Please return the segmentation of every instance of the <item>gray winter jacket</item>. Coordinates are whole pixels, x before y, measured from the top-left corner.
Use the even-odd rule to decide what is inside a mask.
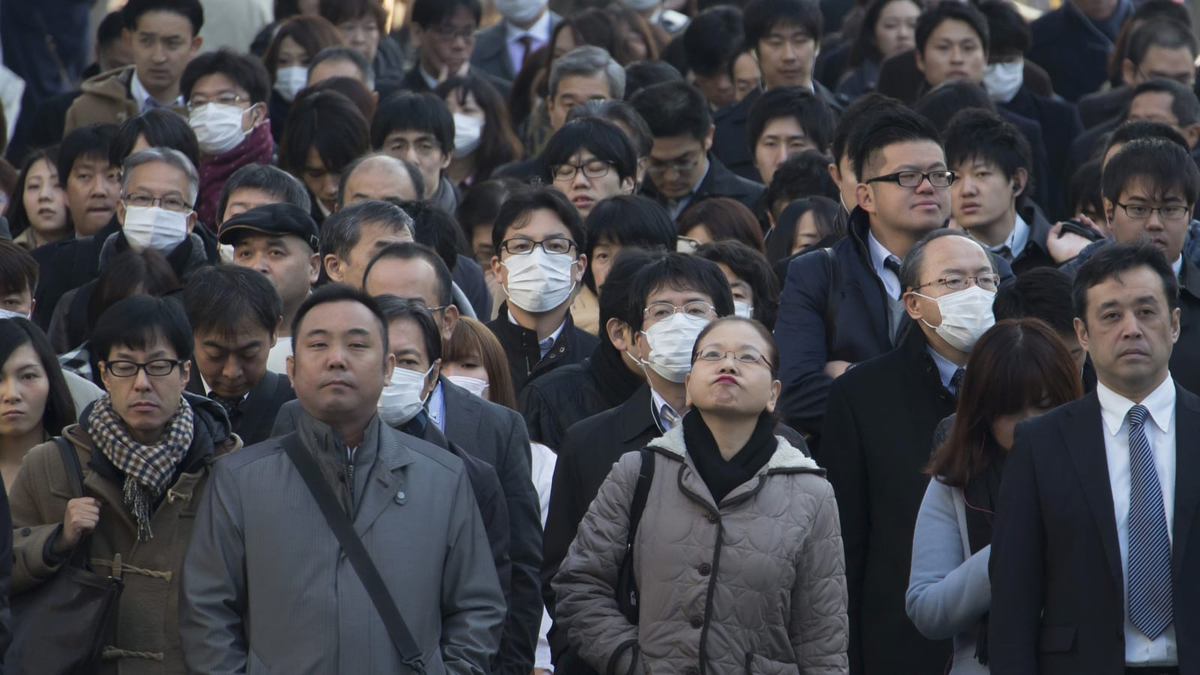
[[[641,453],[627,453],[615,465],[590,508],[553,584],[557,597],[556,620],[566,628],[571,645],[598,672],[634,673],[783,674],[828,675],[848,672],[847,595],[839,520],[833,490],[816,464],[780,437],[774,455],[753,479],[735,489],[717,506],[687,453],[681,425],[649,445],[655,452],[655,475],[634,544],[634,572],[640,591],[639,626],[630,625],[621,613],[613,596],[629,524],[628,512],[640,469]]]

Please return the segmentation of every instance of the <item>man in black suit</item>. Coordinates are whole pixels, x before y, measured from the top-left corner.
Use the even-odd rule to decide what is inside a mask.
[[[405,74],[401,82],[402,88],[416,92],[433,91],[442,82],[453,77],[466,74],[468,60],[471,56],[482,11],[480,0],[418,0],[413,3],[411,28],[419,46],[417,62]],[[511,89],[511,78],[507,79],[477,68],[478,75],[487,80],[506,100]]]
[[[1176,275],[1167,259],[1151,245],[1114,244],[1101,249],[1079,268],[1074,285],[1075,327],[1095,366],[1099,382],[1095,393],[1017,426],[999,495],[990,563],[992,594],[988,635],[991,672],[999,675],[1041,673],[1096,675],[1200,673],[1200,550],[1193,536],[1200,537],[1200,450],[1193,441],[1200,432],[1200,399],[1174,382],[1167,365],[1180,333]]]
[[[846,561],[850,627],[850,673],[941,673],[950,654],[949,643],[928,641],[916,631],[905,611],[915,523],[929,478],[923,471],[930,457],[934,432],[941,419],[954,412],[956,396],[970,351],[978,337],[994,323],[991,305],[1000,280],[993,257],[961,230],[938,229],[920,240],[908,251],[899,273],[907,332],[896,350],[850,369],[831,386],[821,443],[815,457],[825,467],[837,497]]]
[[[516,78],[529,54],[548,44],[554,27],[562,18],[550,10],[546,0],[503,0],[495,5],[504,19],[478,33],[470,59],[471,65],[482,71],[510,82]]]
[[[266,275],[243,266],[223,265],[203,268],[193,274],[184,289],[183,300],[196,345],[194,352],[195,370],[200,375],[189,380],[187,390],[211,398],[226,410],[234,431],[247,446],[269,439],[275,418],[283,404],[296,398],[288,378],[267,370],[268,356],[276,341],[276,335],[283,311],[280,296]]]

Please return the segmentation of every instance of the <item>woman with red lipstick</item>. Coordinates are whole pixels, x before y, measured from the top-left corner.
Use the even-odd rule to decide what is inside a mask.
[[[23,318],[0,319],[0,425],[0,472],[7,492],[15,479],[26,453],[33,447],[50,439],[75,420],[76,414],[74,403],[53,350],[44,333],[31,322]]]
[[[775,341],[761,323],[729,316],[712,323],[700,333],[691,350],[692,367],[685,382],[690,410],[680,424],[639,453],[626,453],[614,467],[589,510],[553,584],[557,597],[555,620],[565,627],[573,648],[598,672],[745,673],[799,672],[824,675],[848,672],[848,625],[844,562],[837,505],[824,473],[803,451],[775,435],[774,409],[780,392]],[[628,554],[639,595],[632,621],[615,598],[621,569]],[[630,537],[630,511],[644,461],[654,462],[643,509]]]

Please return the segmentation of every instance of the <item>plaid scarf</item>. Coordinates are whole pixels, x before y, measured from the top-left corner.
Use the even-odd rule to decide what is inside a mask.
[[[152,506],[169,486],[177,465],[184,458],[193,440],[193,411],[186,399],[181,399],[179,410],[169,422],[158,444],[144,445],[136,442],[130,437],[128,429],[112,408],[110,396],[106,394],[97,400],[87,421],[88,433],[96,447],[126,476],[124,484],[124,501],[138,524],[138,541],[146,541],[152,538],[150,523]]]

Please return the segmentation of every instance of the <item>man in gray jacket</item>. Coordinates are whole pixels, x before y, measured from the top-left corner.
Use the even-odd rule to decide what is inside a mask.
[[[445,452],[433,452],[387,427],[376,415],[376,405],[396,362],[388,349],[384,316],[371,298],[338,283],[317,290],[299,309],[293,323],[294,352],[287,369],[304,413],[295,425],[302,444],[312,452],[382,576],[420,650],[429,673],[485,673],[498,646],[506,608],[481,520],[461,461]],[[188,672],[210,675],[249,672],[324,673],[409,673],[361,581],[327,524],[305,483],[276,438],[241,451],[239,461],[217,462],[200,508],[182,572],[180,611],[181,638]]]

